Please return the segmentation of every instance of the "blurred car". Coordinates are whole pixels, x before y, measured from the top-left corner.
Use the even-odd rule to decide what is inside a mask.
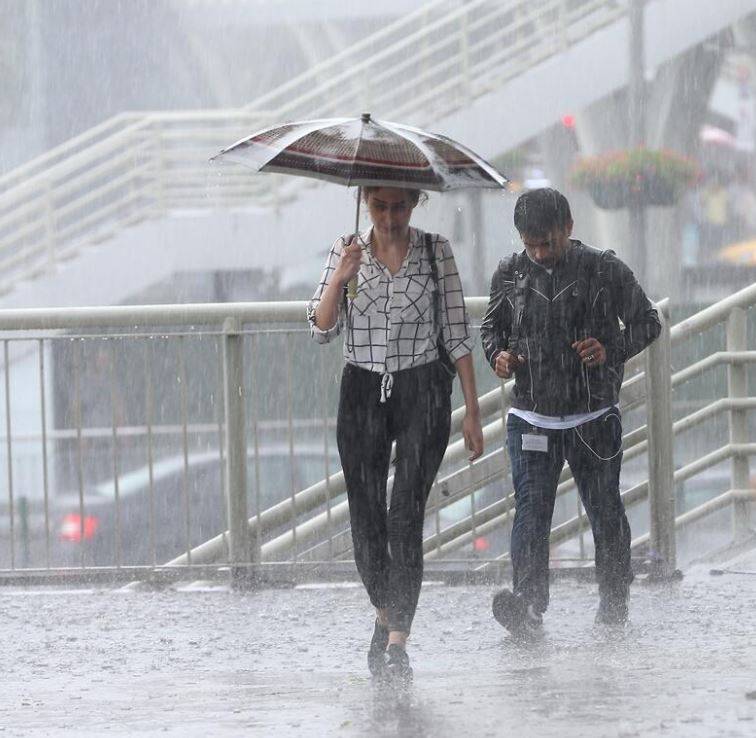
[[[226,501],[222,485],[222,468],[219,453],[215,451],[189,454],[186,463],[183,454],[160,459],[152,464],[152,484],[148,465],[118,476],[118,505],[113,479],[85,488],[83,495],[83,510],[77,492],[61,496],[56,500],[57,520],[57,538],[53,566],[96,566],[161,564],[212,538],[227,529]],[[250,450],[248,457],[248,514],[251,518],[258,510],[262,511],[325,478],[325,468],[322,446],[297,447],[293,456],[287,444],[261,447],[258,452],[259,466],[256,470],[256,455]],[[336,457],[329,460],[329,473],[333,474],[340,466]],[[259,495],[255,490],[259,471]]]

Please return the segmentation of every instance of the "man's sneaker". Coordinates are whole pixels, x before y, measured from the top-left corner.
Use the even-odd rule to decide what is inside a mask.
[[[521,595],[516,595],[504,588],[494,596],[492,607],[493,616],[498,622],[513,634],[519,636],[538,633],[542,630],[543,622],[542,615],[534,609],[533,605],[527,603]]]
[[[398,686],[406,686],[411,682],[413,674],[406,650],[397,644],[390,644],[386,650],[385,673],[393,685]]]
[[[373,676],[378,676],[383,672],[385,665],[385,654],[389,638],[389,632],[387,627],[382,625],[376,620],[373,634],[367,656],[369,670]]]
[[[623,625],[627,623],[628,619],[628,600],[627,596],[605,596],[601,596],[599,607],[596,613],[595,620],[595,624],[608,625]]]

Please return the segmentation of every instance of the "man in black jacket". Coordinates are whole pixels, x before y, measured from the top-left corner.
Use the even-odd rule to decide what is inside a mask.
[[[630,270],[612,251],[602,252],[571,238],[573,223],[568,200],[556,190],[545,188],[524,192],[515,204],[514,221],[525,250],[502,261],[492,279],[490,301],[481,329],[484,350],[491,367],[501,379],[516,378],[507,423],[507,444],[511,461],[516,507],[511,544],[514,591],[504,590],[495,595],[493,609],[496,619],[514,633],[539,629],[549,601],[549,536],[558,480],[565,460],[569,463],[593,531],[600,603],[596,618],[599,623],[625,623],[628,615],[628,590],[633,577],[630,564],[630,530],[618,487],[622,452],[622,431],[618,400],[625,361],[648,346],[660,333],[659,316]]]

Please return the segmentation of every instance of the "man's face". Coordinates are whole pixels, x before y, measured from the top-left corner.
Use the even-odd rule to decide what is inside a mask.
[[[537,235],[521,233],[521,238],[529,257],[538,264],[550,269],[561,257],[569,246],[572,229],[572,222],[568,222],[563,228],[555,228],[546,234]]]

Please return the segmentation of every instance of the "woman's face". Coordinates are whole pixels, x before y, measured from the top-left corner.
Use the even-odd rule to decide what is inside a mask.
[[[415,206],[412,194],[406,190],[399,188],[384,187],[371,192],[367,199],[367,207],[374,227],[380,235],[392,238],[402,237],[406,234],[413,210]]]

